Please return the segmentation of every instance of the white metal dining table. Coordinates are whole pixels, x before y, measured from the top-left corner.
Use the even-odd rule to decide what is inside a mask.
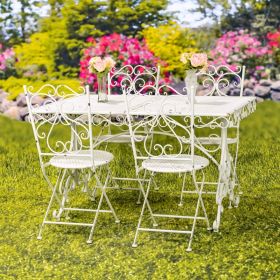
[[[230,163],[231,156],[229,150],[227,140],[228,129],[255,111],[256,107],[256,97],[214,96],[196,96],[194,111],[195,116],[202,129],[204,126],[203,121],[203,117],[211,118],[210,127],[221,129],[221,155],[218,163],[219,177],[216,193],[217,213],[216,219],[213,224],[213,230],[218,231],[221,219],[221,214],[223,210],[223,199],[228,196],[231,200],[235,200],[234,187],[235,182],[232,182],[232,167]],[[103,116],[108,119],[112,116],[126,116],[125,98],[121,95],[109,95],[109,102],[103,103],[98,102],[97,95],[92,94],[91,97],[91,114]],[[138,116],[143,116],[148,113],[150,115],[157,114],[161,103],[165,96],[140,95],[133,99],[135,108],[132,113]],[[88,103],[85,96],[64,99],[58,108],[65,114],[82,115],[87,113],[88,109]],[[189,116],[190,112],[189,104],[184,101],[183,97],[174,95],[172,98],[171,107],[169,104],[167,114],[171,116]],[[42,114],[55,113],[58,109],[52,104],[46,104],[37,108],[36,112]]]

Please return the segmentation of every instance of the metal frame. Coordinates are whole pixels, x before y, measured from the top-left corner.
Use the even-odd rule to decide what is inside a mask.
[[[210,149],[212,154],[220,150],[227,155],[222,154],[220,164],[222,171],[225,160],[224,159],[225,157],[230,164],[233,175],[231,184],[232,184],[229,204],[229,208],[232,208],[232,204],[237,208],[242,194],[236,171],[239,145],[239,131],[240,119],[231,124],[231,128],[235,129],[235,138],[227,138],[227,127],[225,124],[221,126],[221,135],[212,134],[207,137],[203,137],[198,139],[206,145],[215,146],[218,147]],[[234,70],[230,69],[230,67],[226,65],[220,65],[218,66],[210,65],[206,72],[201,71],[197,73],[197,77],[199,78],[202,85],[205,90],[210,90],[204,95],[209,96],[217,95],[220,96],[227,96],[226,91],[229,87],[240,88],[240,96],[243,96],[245,72],[246,66],[239,66]],[[205,182],[205,185],[213,186],[213,185],[218,187],[217,191],[206,191],[207,194],[215,194],[217,198],[218,209],[223,209],[218,201],[220,200],[219,196],[219,187],[221,179],[219,177],[218,182]],[[192,193],[192,190],[187,190],[183,187],[182,189],[179,206],[183,204],[183,193]],[[215,222],[214,220],[213,228],[218,231],[220,223],[220,219],[218,216]],[[234,157],[230,156],[228,145],[234,146]],[[237,195],[233,192],[236,186],[238,188]],[[215,128],[214,123],[211,128]],[[218,210],[218,212],[222,212],[222,210]],[[220,128],[220,125],[216,126]]]
[[[89,87],[81,87],[78,92],[65,85],[60,85],[56,87],[49,84],[45,84],[35,92],[32,86],[24,86],[24,90],[27,101],[29,116],[31,123],[39,156],[39,160],[43,175],[52,193],[37,239],[42,239],[42,232],[46,224],[67,225],[85,226],[90,228],[90,232],[87,243],[92,243],[93,234],[98,219],[99,213],[112,213],[116,223],[120,222],[106,193],[109,179],[111,175],[109,170],[108,163],[113,159],[113,155],[105,151],[95,150],[93,144],[91,106]],[[89,179],[95,177],[97,186],[101,191],[101,195],[96,209],[87,209],[72,207],[68,206],[70,199],[69,195],[72,190],[79,185],[82,185],[82,190],[88,190],[88,183]],[[79,97],[77,96],[86,98],[83,110],[88,113],[82,115],[68,114],[64,113],[65,102],[70,98]],[[70,222],[69,211],[88,212],[95,213],[92,223],[78,222]],[[40,96],[44,98],[44,103],[45,113],[38,113],[36,110],[38,106],[33,104],[33,100],[36,96]],[[56,182],[53,186],[46,170],[51,166],[55,167],[59,170]],[[68,139],[55,138],[57,129],[61,126],[67,128],[69,132]],[[97,171],[101,166],[106,166],[107,172],[105,182],[101,183],[100,177]],[[109,210],[104,210],[100,208],[105,197]],[[53,211],[52,219],[50,219],[50,212],[55,203],[59,209]],[[65,221],[60,221],[64,215]],[[73,111],[76,105],[72,104]]]
[[[111,88],[119,86],[120,87],[133,85],[133,91],[138,94],[153,94],[157,95],[158,93],[160,73],[160,66],[154,67],[149,67],[142,65],[138,65],[134,66],[130,65],[126,65],[118,69],[114,67],[109,74],[108,72],[108,94],[111,95]],[[103,122],[103,129],[99,135],[95,139],[95,145],[106,143],[106,150],[108,144],[112,143],[123,144],[127,144],[131,145],[131,140],[129,136],[128,127],[127,123],[123,121],[123,116],[112,115],[106,117],[107,120]],[[126,190],[139,190],[138,188],[130,187],[120,187],[117,181],[137,181],[140,179],[134,178],[122,177],[118,177],[114,176],[112,179],[114,183],[114,187],[109,187],[112,188]],[[113,134],[112,131],[112,127],[117,128],[121,132]],[[140,204],[141,192],[138,197],[137,204]],[[154,181],[154,188],[158,190],[158,188]],[[142,178],[143,182],[148,181],[144,178]],[[100,125],[100,121],[95,124]],[[146,86],[145,84],[148,79],[148,83]],[[106,134],[105,129],[108,129]],[[105,132],[105,135],[101,134]]]
[[[137,176],[142,172],[148,172],[149,178],[146,191],[144,189],[144,185],[139,179],[139,187],[144,198],[143,204],[138,223],[132,247],[138,247],[137,240],[140,231],[190,234],[187,249],[188,252],[192,250],[191,247],[197,220],[205,220],[207,225],[207,230],[211,229],[204,204],[201,196],[203,191],[204,183],[203,181],[199,184],[196,179],[196,171],[205,168],[209,163],[208,159],[196,156],[195,153],[195,148],[199,148],[195,139],[194,128],[195,128],[194,115],[194,87],[191,88],[191,93],[190,103],[187,95],[182,95],[185,103],[190,105],[191,110],[191,114],[188,118],[189,124],[179,122],[175,119],[171,117],[172,111],[176,111],[176,105],[172,103],[168,95],[163,99],[159,110],[157,114],[147,115],[143,116],[137,123],[131,122],[134,108],[133,100],[137,94],[133,92],[133,85],[128,86],[123,86],[124,97],[126,102],[126,110],[135,164],[135,168]],[[179,174],[184,173],[190,173],[193,179],[196,195],[198,196],[194,215],[176,215],[153,213],[152,209],[148,200],[151,184],[154,176],[159,173],[175,173]],[[192,219],[192,230],[181,230],[158,228],[157,218]],[[153,223],[153,228],[146,227],[142,227],[143,216],[147,208]],[[150,138],[148,133],[143,141],[137,141],[138,131],[144,127],[148,127],[148,131],[152,133],[153,139]],[[162,144],[156,141],[156,135],[164,135],[173,139],[175,143],[170,142]],[[185,146],[190,145],[190,153],[185,155]],[[150,104],[141,105],[148,113]],[[159,89],[165,87],[181,95],[169,86],[162,85]],[[203,211],[203,216],[198,216],[200,207]],[[142,146],[142,151],[140,154],[137,144]],[[175,128],[182,130],[180,136]],[[183,120],[186,121],[186,116]]]
[[[256,110],[256,99],[252,97],[246,97],[242,98],[238,97],[196,97],[197,103],[195,107],[195,128],[200,129],[209,128],[228,128],[239,122]],[[122,96],[112,96],[112,103],[104,104],[98,104],[96,96],[90,96],[92,103],[92,122],[104,119],[104,122],[107,122],[108,112],[111,112],[116,115],[122,116],[122,121],[127,123],[125,109],[125,101]],[[141,121],[142,116],[156,114],[157,111],[161,102],[166,96],[144,96],[128,95],[128,98],[135,96],[137,100],[139,109],[135,108],[137,113],[133,112],[133,117],[135,121]],[[189,107],[182,102],[182,97],[177,95],[170,96],[174,98],[174,102],[173,106],[168,113],[171,116],[186,117],[185,126],[189,127]],[[78,97],[69,100],[69,104],[64,107],[64,112],[73,115],[86,114],[86,108],[83,108],[86,103],[86,100]],[[231,182],[232,177],[227,178],[227,181],[223,184],[218,184],[220,188],[225,191],[216,192],[216,199],[222,207],[223,197],[229,196],[233,200],[235,196]],[[222,148],[219,146],[211,147],[207,146],[201,147],[198,143],[203,144],[203,142],[196,142],[195,144],[198,149],[202,149],[204,154],[218,167],[220,166],[219,160],[217,160],[212,156],[214,155],[213,150]],[[36,111],[40,113],[48,113],[56,108],[45,108],[45,106],[41,106]],[[229,170],[232,175],[233,174],[231,165],[223,165],[222,170]],[[80,105],[81,108],[71,107],[72,103],[76,105]],[[145,108],[141,105],[143,102],[148,105]],[[203,106],[208,103],[210,107]],[[220,104],[225,103],[225,106],[220,106]],[[114,105],[118,103],[118,107]]]

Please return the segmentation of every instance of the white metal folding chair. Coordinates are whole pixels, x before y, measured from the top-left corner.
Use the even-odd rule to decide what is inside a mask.
[[[245,66],[237,67],[233,71],[228,65],[220,65],[218,66],[210,65],[206,72],[202,71],[197,73],[198,80],[201,89],[203,89],[205,96],[227,96],[228,90],[234,90],[239,92],[239,96],[243,96],[244,86],[245,70]],[[237,161],[238,157],[239,139],[239,121],[230,127],[233,129],[234,137],[227,137],[227,144],[233,146],[233,156],[231,159],[231,163],[234,174],[235,181],[234,185],[238,187],[239,194],[242,194],[236,171]],[[212,153],[216,153],[221,147],[221,137],[216,133],[212,133],[208,136],[204,137],[198,137],[199,142],[205,145],[215,147],[208,150]],[[232,203],[237,207],[239,203],[239,195],[233,196],[234,186],[232,190],[232,194],[230,197],[230,202],[229,207],[232,208]],[[186,190],[183,186],[179,205],[183,205],[183,193],[192,193],[192,190]],[[205,182],[205,185],[212,185],[214,186],[218,184],[218,182]],[[207,191],[208,194],[216,194],[216,191]],[[186,85],[187,90],[190,85]],[[214,128],[212,124],[211,128]]]
[[[85,226],[91,229],[87,242],[91,244],[99,213],[111,213],[118,224],[119,220],[106,193],[106,189],[110,175],[108,164],[113,160],[113,155],[107,151],[97,150],[93,150],[91,104],[88,86],[84,88],[81,87],[79,92],[76,92],[68,86],[60,85],[56,87],[47,84],[35,91],[32,86],[24,86],[24,91],[26,96],[30,119],[33,130],[39,157],[40,164],[43,175],[49,186],[52,191],[51,197],[37,238],[42,239],[42,232],[45,224],[68,225]],[[88,184],[88,178],[95,178],[95,184],[101,191],[100,198],[96,209],[86,208],[70,207],[70,194],[73,189],[78,186],[84,188],[84,184]],[[71,222],[68,214],[72,211],[90,213],[94,213],[94,217],[91,223],[81,222]],[[32,101],[36,96],[40,96],[45,99],[44,104],[40,107],[34,106]],[[108,172],[105,177],[104,183],[101,183],[101,179],[96,171],[101,167]],[[58,176],[55,184],[52,184],[51,175],[52,167],[58,169]],[[105,210],[101,209],[102,203],[105,199],[110,210]],[[51,210],[59,208],[53,211],[53,215],[50,214]],[[78,112],[87,112],[85,115]]]
[[[121,88],[122,84],[126,83],[130,83],[134,85],[134,91],[145,95],[145,90],[147,87],[152,85],[155,89],[153,92],[146,92],[146,94],[157,94],[158,92],[160,72],[160,66],[154,67],[149,67],[142,65],[138,65],[134,66],[130,65],[126,65],[118,69],[114,67],[109,74],[108,72],[108,95],[115,94],[122,94]],[[118,116],[112,115],[110,125],[104,127],[108,129],[107,134],[102,134],[98,137],[98,141],[109,143],[129,144],[131,140],[129,134],[127,127],[123,128],[122,116]],[[117,132],[111,131],[112,127],[116,128]]]
[[[154,67],[149,67],[142,65],[138,65],[134,66],[130,65],[126,65],[118,69],[114,67],[108,75],[108,94],[123,94],[121,89],[122,85],[133,85],[133,92],[135,92],[143,95],[148,94],[152,94],[154,95],[159,93],[158,89],[159,87],[160,70],[160,66]],[[103,125],[103,129],[98,136],[94,138],[95,143],[106,143],[106,150],[109,143],[122,144],[131,145],[131,139],[129,133],[127,124],[123,116],[111,115],[113,116],[107,116],[108,121],[108,125]],[[115,183],[115,188],[120,188],[116,181],[136,181],[136,178],[120,177],[115,177],[115,175],[112,179]],[[144,139],[141,135],[145,134],[145,131],[139,132],[138,139]],[[131,187],[122,187],[122,189],[134,190],[139,188]],[[137,203],[139,204],[141,195],[140,193]]]
[[[189,106],[191,115],[188,117],[183,116],[183,123],[176,118],[171,116],[178,109],[173,95],[169,95],[158,97],[157,100],[144,99],[136,93],[132,94],[127,94],[133,92],[133,86],[127,87],[123,86],[123,90],[127,108],[126,109],[135,164],[136,173],[139,179],[141,178],[141,172],[146,172],[149,177],[146,192],[144,188],[145,185],[143,181],[139,180],[139,186],[144,198],[143,204],[132,246],[137,248],[137,242],[139,231],[190,234],[187,251],[191,251],[191,245],[197,220],[206,220],[207,228],[210,229],[209,222],[201,195],[204,186],[203,181],[198,185],[195,173],[209,165],[209,160],[202,156],[195,155],[194,114],[194,88],[190,104],[187,96],[176,92],[182,99],[179,106]],[[154,213],[148,200],[151,184],[154,176],[160,173],[182,174],[191,173],[197,196],[197,199],[194,216],[183,215],[165,214]],[[158,225],[157,220],[158,218],[189,219],[193,220],[191,230],[180,230],[161,228],[156,228]],[[153,227],[142,227],[144,213],[147,208],[153,223]],[[143,129],[146,126],[148,132],[143,141],[138,141],[138,131]],[[172,93],[177,91],[167,86],[160,86],[159,89],[171,89]],[[190,145],[190,153],[185,155],[185,146]],[[140,114],[138,122],[133,122],[134,117]],[[203,215],[199,217],[199,209],[202,208]],[[186,117],[189,121],[189,125],[186,125]],[[139,107],[142,113],[142,117],[139,112]],[[148,137],[151,132],[152,137]]]

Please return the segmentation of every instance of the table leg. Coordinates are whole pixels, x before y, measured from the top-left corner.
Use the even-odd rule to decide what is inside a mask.
[[[216,195],[216,202],[218,206],[216,219],[213,224],[213,230],[217,232],[218,232],[220,224],[221,219],[221,215],[223,211],[223,207],[222,203],[224,198],[230,193],[231,185],[232,164],[231,163],[232,159],[230,154],[229,152],[227,140],[227,128],[225,124],[224,124],[221,129],[221,157],[219,169],[219,177]]]

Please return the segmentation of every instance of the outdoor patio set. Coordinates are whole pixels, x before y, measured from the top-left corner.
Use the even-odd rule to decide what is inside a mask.
[[[102,217],[99,213],[110,213],[117,224],[121,220],[109,198],[113,191],[121,186],[123,182],[130,182],[136,186],[127,188],[135,190],[135,201],[142,204],[139,220],[135,222],[136,230],[132,246],[136,248],[139,232],[153,232],[176,233],[188,235],[187,251],[191,251],[191,247],[197,221],[203,219],[208,230],[218,231],[221,223],[221,215],[223,211],[223,201],[226,197],[231,205],[238,207],[240,192],[236,169],[237,165],[240,121],[253,112],[256,107],[255,97],[242,97],[245,67],[232,70],[226,66],[209,66],[207,71],[195,73],[199,83],[208,90],[205,96],[196,96],[197,84],[186,81],[185,91],[179,92],[168,85],[160,83],[159,68],[127,65],[119,69],[113,69],[108,77],[107,84],[108,89],[107,102],[99,102],[98,95],[90,92],[89,86],[83,87],[77,92],[65,85],[54,87],[48,83],[36,91],[30,86],[24,86],[29,112],[29,118],[33,129],[42,172],[52,192],[50,200],[37,239],[42,239],[43,230],[46,224],[84,226],[91,228],[87,242],[92,243],[97,220]],[[180,192],[177,208],[187,214],[168,213],[156,213],[153,209],[153,202],[149,194],[163,187],[157,184],[157,177],[169,173],[182,179],[178,188]],[[115,177],[110,168],[110,164],[114,159],[114,154],[108,151],[109,144],[118,145],[126,145],[127,153],[132,153],[134,160],[131,164],[135,176],[127,178]],[[72,207],[69,195],[72,190],[78,188],[87,193],[90,200],[98,199],[96,209]],[[215,221],[209,221],[204,201],[205,195],[212,195],[217,206]],[[175,229],[161,226],[165,219],[179,219],[192,222],[190,228]],[[91,222],[77,222],[71,220],[71,212],[85,212],[92,215]],[[218,170],[218,179],[213,182],[209,181],[205,173],[208,167]],[[225,93],[228,86],[236,86],[240,91],[240,96],[227,96]],[[189,207],[183,202],[186,196],[195,197],[192,213],[188,213]],[[117,82],[122,94],[111,94],[112,88],[117,87]],[[31,100],[41,97],[45,100],[40,106]],[[54,172],[47,171],[54,168],[58,170],[56,181],[53,185]],[[186,179],[188,173],[192,179],[192,186],[187,186]],[[234,136],[228,137],[228,129],[233,130]],[[207,191],[208,186],[212,186],[213,191]]]

